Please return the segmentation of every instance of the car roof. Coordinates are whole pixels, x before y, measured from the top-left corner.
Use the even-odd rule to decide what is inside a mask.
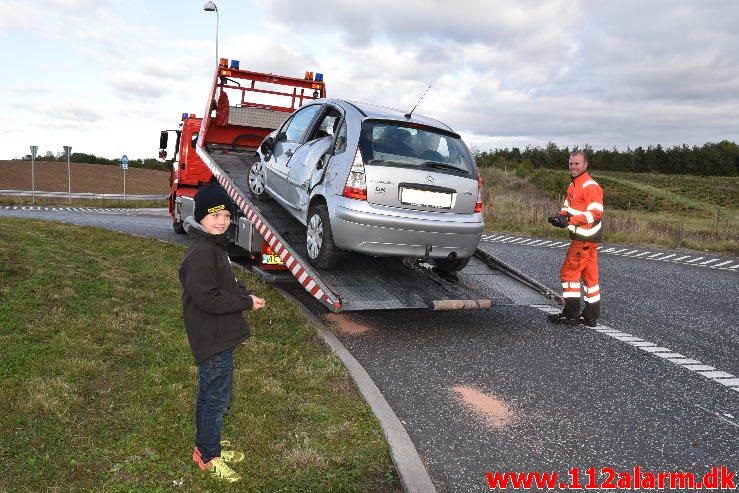
[[[405,123],[411,122],[433,127],[457,134],[449,126],[438,120],[418,114],[414,111],[410,119],[405,117],[406,111],[363,102],[352,101],[343,99],[331,98],[324,101],[344,106],[349,105],[353,107],[369,119],[376,119],[393,120]]]

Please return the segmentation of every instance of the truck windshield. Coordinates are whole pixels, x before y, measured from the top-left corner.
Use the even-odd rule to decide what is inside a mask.
[[[363,160],[367,164],[427,168],[470,174],[474,172],[474,165],[468,149],[459,138],[428,127],[420,127],[404,126],[401,122],[371,121],[363,122],[360,136],[359,145]]]

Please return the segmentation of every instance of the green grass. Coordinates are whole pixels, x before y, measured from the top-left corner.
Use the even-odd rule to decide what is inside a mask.
[[[246,461],[235,466],[245,479],[237,488],[216,482],[194,468],[190,458],[194,432],[194,402],[197,372],[187,343],[181,317],[180,288],[176,274],[184,248],[102,230],[24,219],[0,218],[0,463],[0,492],[64,491],[398,491],[399,485],[380,426],[354,387],[339,359],[333,355],[299,311],[276,292],[242,271],[236,275],[268,303],[266,309],[247,314],[254,336],[236,352],[234,400],[225,421],[224,436],[248,455]]]
[[[603,186],[605,193],[604,241],[615,243],[696,249],[738,255],[739,249],[739,177],[705,177],[608,172],[601,173],[591,169],[594,178]],[[509,166],[506,170],[495,167],[481,168],[486,189],[486,203],[485,207],[486,227],[489,231],[511,232],[562,239],[567,239],[567,231],[553,228],[547,224],[546,218],[559,210],[570,179],[566,170],[533,169],[525,166]]]
[[[70,202],[62,198],[47,198],[37,197],[34,202],[30,197],[20,197],[0,196],[0,205],[14,205],[29,206],[33,203],[37,206],[54,206],[63,207],[67,206],[76,207],[94,207],[117,208],[160,208],[168,206],[167,200],[138,200],[134,201],[130,200],[125,201],[121,200],[112,200],[102,199],[98,200],[92,199],[74,199]]]

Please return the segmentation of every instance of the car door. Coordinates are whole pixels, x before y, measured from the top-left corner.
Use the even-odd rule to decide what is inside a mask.
[[[320,179],[328,163],[322,160],[325,154],[332,148],[335,136],[334,135],[341,122],[342,113],[332,105],[326,105],[307,135],[304,144],[297,149],[288,164],[288,201],[292,207],[302,210],[306,208],[310,198],[311,190]]]
[[[288,197],[290,190],[288,179],[289,162],[292,158],[297,148],[301,146],[307,131],[323,105],[316,104],[304,107],[297,111],[285,124],[276,135],[276,142],[273,149],[273,161],[265,172],[266,185],[273,196],[285,204],[289,204]]]

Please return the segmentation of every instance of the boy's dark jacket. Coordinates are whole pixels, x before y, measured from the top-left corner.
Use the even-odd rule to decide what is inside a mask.
[[[228,243],[225,235],[210,235],[191,216],[185,220],[184,227],[193,240],[184,257],[178,273],[183,290],[182,300],[184,322],[189,343],[195,360],[199,364],[212,355],[234,347],[249,337],[250,333],[248,325],[241,312],[252,308],[253,301],[246,289],[236,282],[225,247]]]

